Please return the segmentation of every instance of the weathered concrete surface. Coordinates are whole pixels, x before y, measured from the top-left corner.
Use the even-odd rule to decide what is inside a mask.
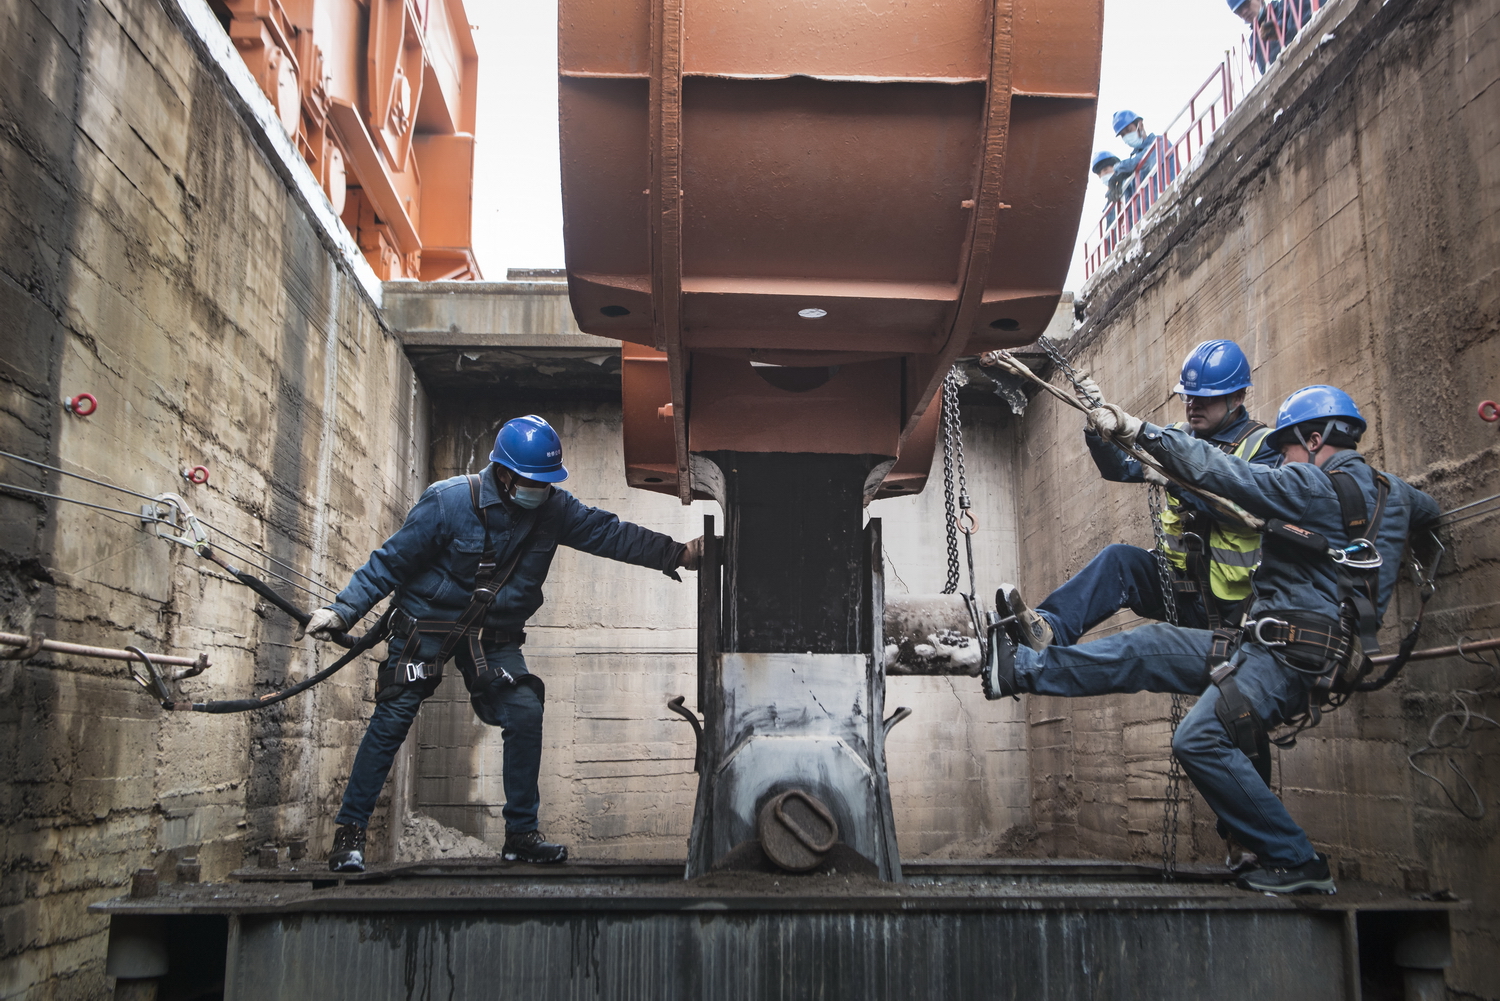
[[[146,492],[181,491],[209,522],[314,576],[341,579],[403,515],[425,475],[426,398],[407,361],[355,280],[340,269],[216,80],[153,0],[2,2],[0,8],[0,339],[0,438],[4,449]],[[367,670],[355,668],[309,696],[262,715],[165,715],[129,682],[121,663],[45,656],[0,664],[0,975],[0,997],[103,997],[104,922],[84,912],[88,902],[116,895],[134,868],[151,865],[169,875],[179,856],[198,855],[206,878],[219,878],[263,842],[305,836],[322,845],[369,703]],[[76,642],[210,653],[215,666],[181,688],[196,700],[268,691],[329,655],[310,642],[294,643],[290,623],[184,549],[152,538],[127,516],[6,493],[0,500],[0,621],[8,631],[38,631]],[[6,460],[0,480],[132,511],[138,499]],[[59,399],[85,390],[100,398],[94,417],[64,417]],[[178,471],[201,462],[212,470],[207,486],[187,487]]]
[[[1256,367],[1251,411],[1269,422],[1280,399],[1301,385],[1328,381],[1348,389],[1372,421],[1365,449],[1375,463],[1431,491],[1445,509],[1500,491],[1500,441],[1473,409],[1500,387],[1500,1],[1342,0],[1262,83],[1124,249],[1083,292],[1086,321],[1070,350],[1080,367],[1094,370],[1110,399],[1155,420],[1177,419],[1179,405],[1163,400],[1189,347],[1206,337],[1236,337]],[[1358,699],[1278,757],[1277,786],[1314,839],[1346,871],[1395,886],[1449,888],[1474,899],[1474,911],[1455,918],[1457,961],[1448,982],[1468,996],[1500,997],[1499,943],[1500,855],[1494,808],[1500,786],[1491,763],[1497,736],[1486,732],[1453,757],[1492,809],[1479,823],[1461,818],[1434,784],[1405,764],[1457,688],[1494,687],[1494,674],[1454,659],[1414,664],[1391,690]],[[1033,811],[1050,852],[1144,859],[1159,853],[1168,699],[1144,695],[1072,701],[1029,699]],[[1144,489],[1099,483],[1079,437],[1077,413],[1040,399],[1023,421],[1018,472],[1023,576],[1031,593],[1046,594],[1111,541],[1150,545]],[[1427,616],[1426,645],[1438,645],[1500,626],[1500,529],[1492,516],[1455,526],[1441,589]],[[1200,800],[1184,830],[1183,854],[1207,860],[1222,850]],[[1404,586],[1386,618],[1392,641],[1416,611],[1413,594]],[[1435,754],[1428,770],[1447,771]]]

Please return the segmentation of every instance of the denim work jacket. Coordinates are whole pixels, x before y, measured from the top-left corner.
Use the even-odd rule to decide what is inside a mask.
[[[350,627],[391,591],[398,591],[397,606],[417,619],[455,621],[470,602],[486,530],[474,511],[466,476],[456,476],[430,485],[409,513],[402,527],[372,554],[330,606]],[[555,485],[541,506],[514,572],[491,604],[483,626],[488,629],[518,631],[544,602],[543,585],[559,544],[614,560],[669,572],[675,567],[685,547],[666,535],[618,519],[616,515],[584,504]],[[481,474],[480,504],[487,517],[498,564],[507,565],[520,541],[516,533],[527,513],[501,495],[490,465]]]
[[[1327,473],[1345,469],[1360,486],[1368,510],[1373,515],[1376,499],[1375,472],[1360,454],[1351,450],[1338,453],[1320,469],[1311,463],[1289,463],[1275,468],[1251,463],[1227,455],[1209,443],[1177,429],[1164,429],[1146,422],[1135,442],[1176,476],[1233,501],[1262,519],[1279,518],[1320,535],[1336,546],[1348,544],[1338,497]],[[1310,554],[1305,558],[1268,545],[1253,577],[1254,597],[1250,617],[1300,611],[1337,619],[1339,615],[1337,577],[1333,561]],[[1441,511],[1431,496],[1386,473],[1391,487],[1378,537],[1373,540],[1384,561],[1378,573],[1377,613],[1382,616],[1396,585],[1407,537],[1412,531],[1430,526]]]

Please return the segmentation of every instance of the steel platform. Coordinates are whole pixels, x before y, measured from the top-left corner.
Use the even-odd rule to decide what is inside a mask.
[[[159,979],[159,998],[374,1000],[395,998],[578,999],[740,999],[1193,998],[1360,999],[1401,995],[1392,949],[1414,931],[1445,936],[1453,901],[1414,898],[1386,888],[1345,883],[1337,896],[1281,898],[1239,891],[1205,868],[1190,868],[1170,885],[1150,866],[1094,861],[906,862],[901,885],[836,872],[802,877],[761,873],[715,873],[686,882],[683,863],[599,862],[540,867],[485,860],[388,865],[357,876],[334,878],[317,863],[240,871],[232,883],[165,885],[155,897],[114,899],[91,908],[112,918],[111,954],[152,938],[165,946],[167,974]]]

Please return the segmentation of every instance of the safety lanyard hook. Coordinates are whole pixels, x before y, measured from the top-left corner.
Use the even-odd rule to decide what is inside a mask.
[[[189,505],[177,494],[169,492],[153,497],[153,503],[167,508],[166,518],[158,513],[157,534],[159,538],[178,543],[199,552],[209,543],[208,531],[202,527]],[[184,533],[175,535],[160,529],[163,523]]]
[[[135,669],[133,660],[128,668],[134,681],[166,707],[174,701],[165,683],[155,665],[143,650],[135,646],[128,646],[124,648],[139,657],[145,666],[150,679],[142,677]]]

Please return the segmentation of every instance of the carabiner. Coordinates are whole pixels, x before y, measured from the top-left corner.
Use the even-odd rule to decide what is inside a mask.
[[[1253,639],[1256,643],[1267,648],[1278,647],[1284,647],[1288,645],[1287,641],[1276,641],[1263,638],[1260,630],[1267,624],[1274,624],[1280,626],[1290,626],[1287,622],[1268,617],[1246,623],[1245,628],[1250,632]]]
[[[1364,538],[1357,538],[1341,550],[1330,549],[1329,553],[1334,562],[1356,570],[1370,570],[1377,569],[1383,565],[1383,558],[1372,541]],[[1366,555],[1355,555],[1359,553]]]
[[[167,506],[170,510],[170,517],[158,520],[157,525],[166,524],[185,533],[181,535],[166,534],[158,527],[157,534],[159,538],[175,542],[200,552],[209,542],[208,532],[201,526],[189,505],[178,494],[167,492],[153,498],[154,503]],[[184,525],[180,528],[177,521],[180,513]]]

